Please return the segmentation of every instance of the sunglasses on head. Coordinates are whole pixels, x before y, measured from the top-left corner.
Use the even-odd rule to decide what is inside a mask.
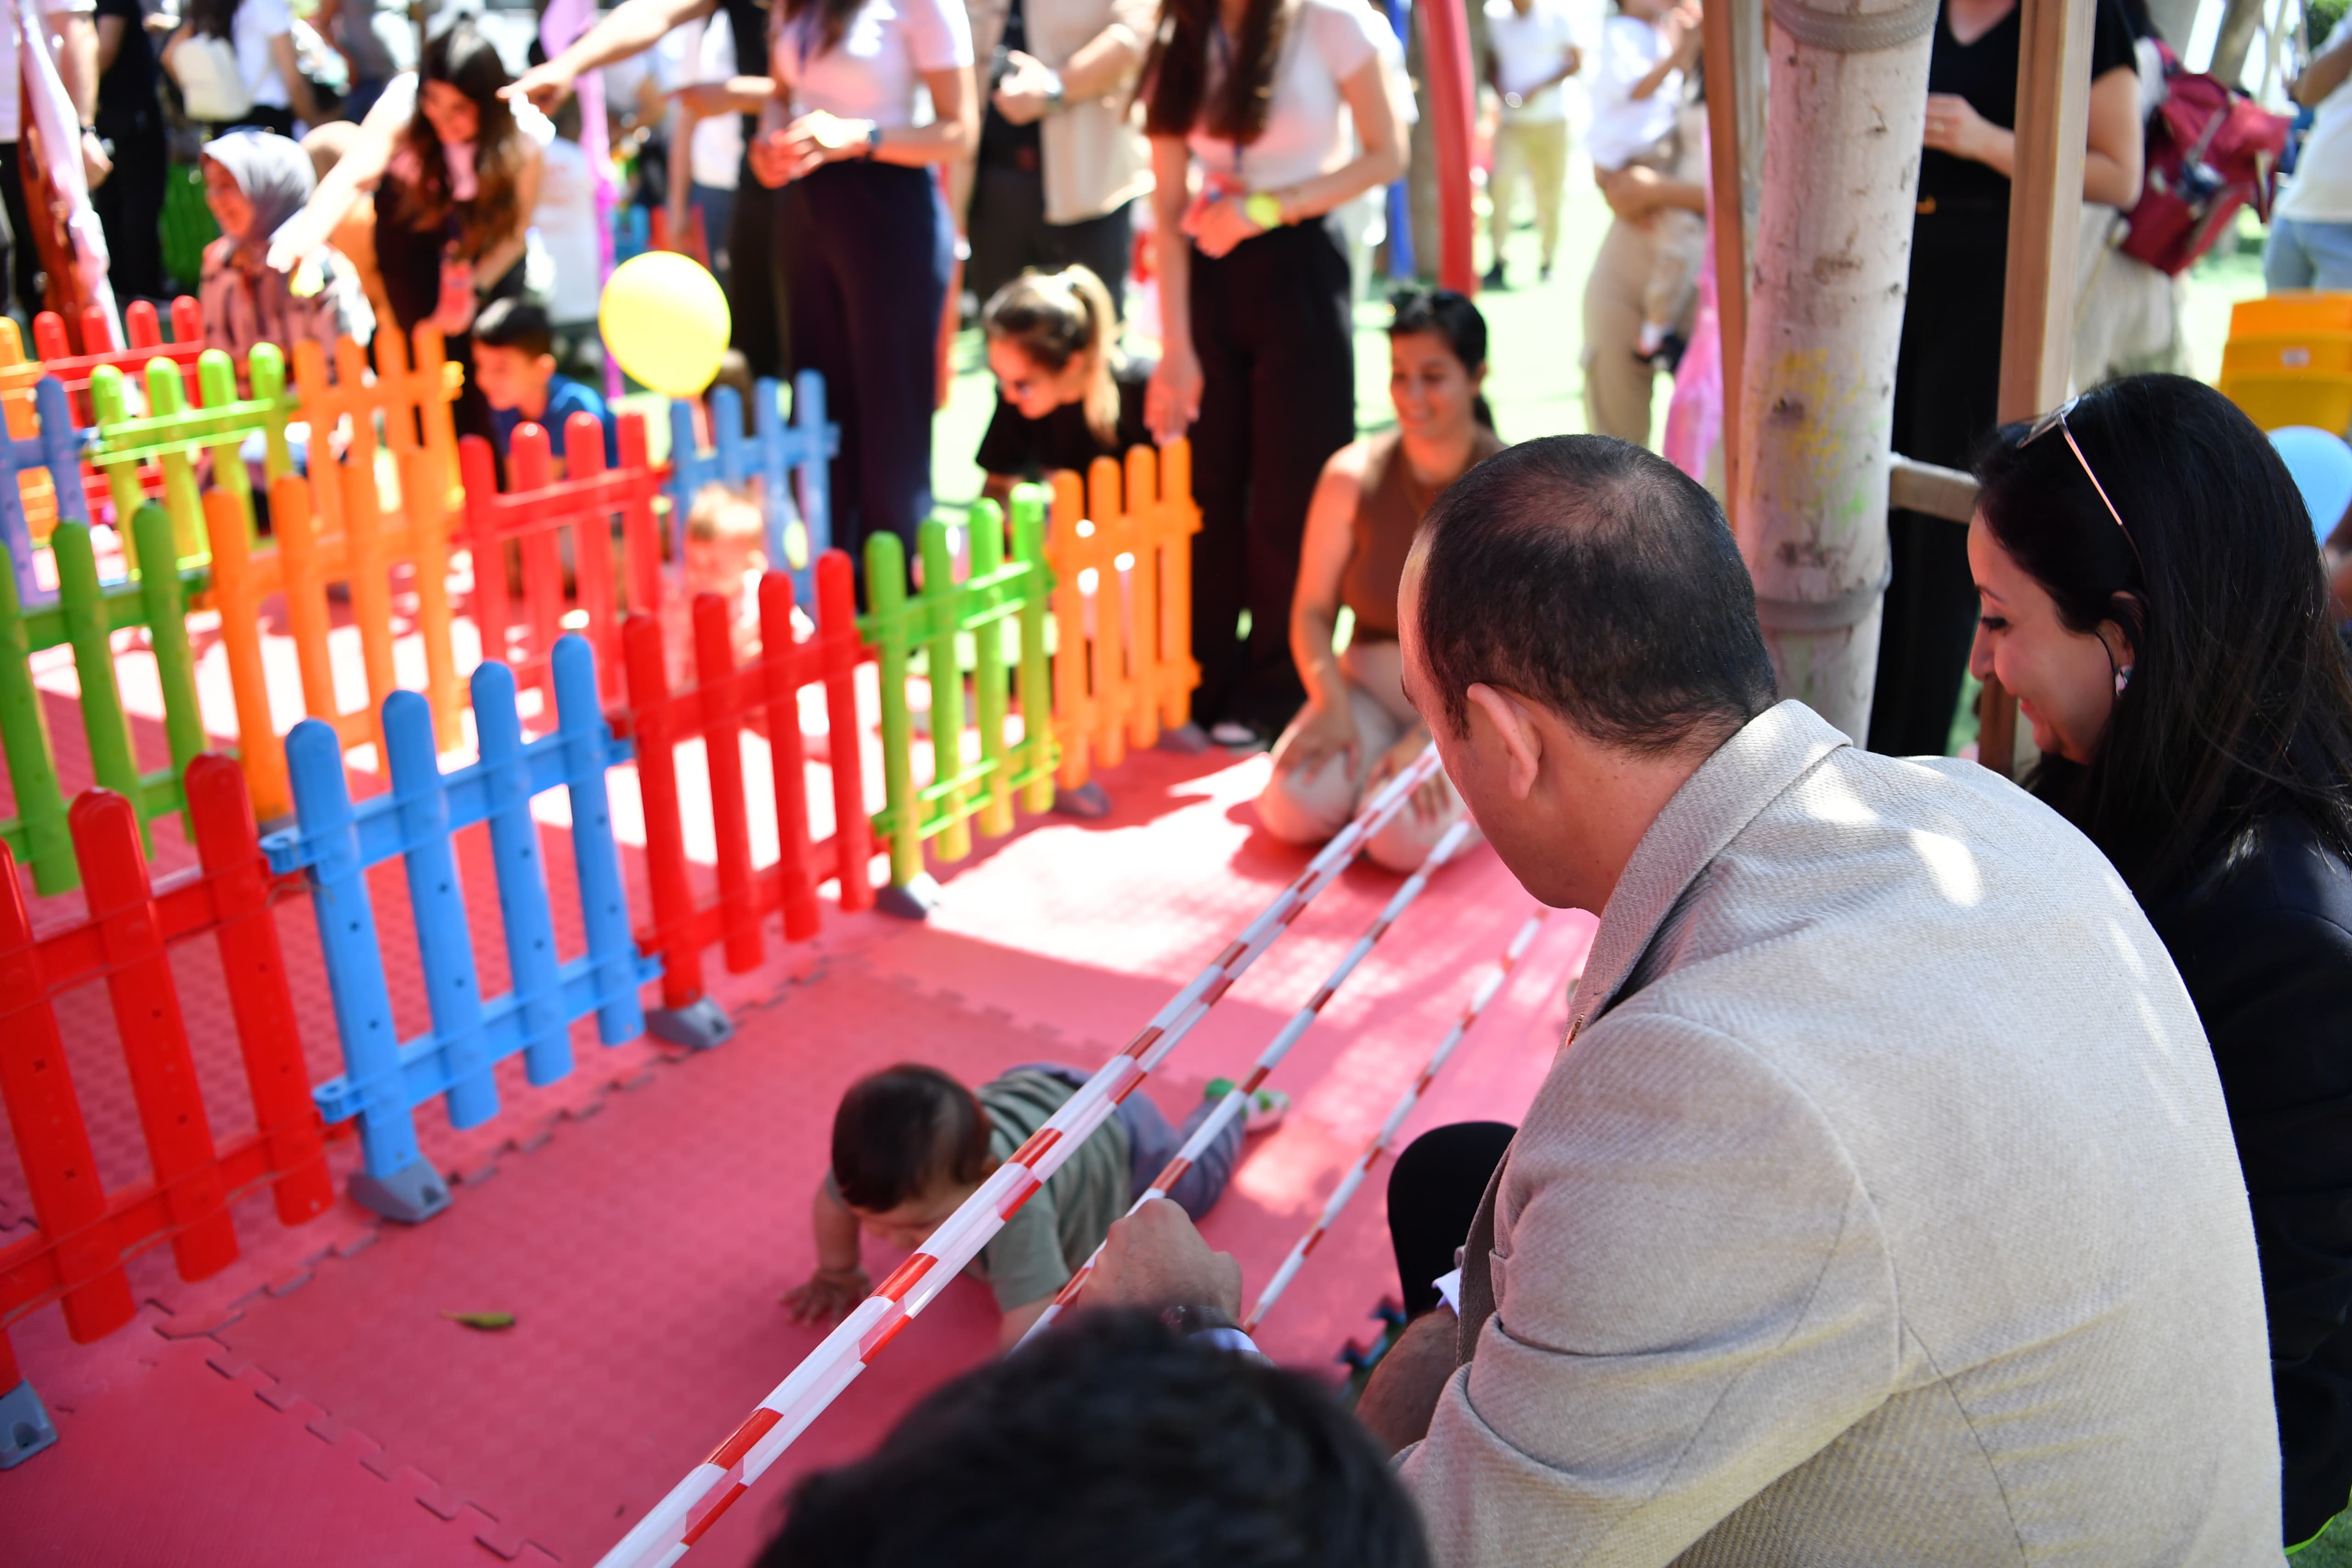
[[[2067,414],[2081,401],[2078,397],[2070,400],[2039,417],[2017,444],[2017,449],[2021,451],[2054,428],[2061,434],[2084,476],[2091,483],[2116,526],[2137,554],[2137,542],[2067,426]]]

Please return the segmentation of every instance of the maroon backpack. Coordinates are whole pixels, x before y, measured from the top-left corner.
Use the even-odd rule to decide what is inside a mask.
[[[2120,247],[2123,253],[2172,276],[2182,272],[2214,245],[2240,207],[2251,202],[2267,222],[2280,159],[2292,124],[2288,119],[2263,110],[2251,98],[2211,76],[2186,72],[2170,48],[2159,42],[2168,93],[2147,122],[2144,191],[2128,216],[2128,235]]]

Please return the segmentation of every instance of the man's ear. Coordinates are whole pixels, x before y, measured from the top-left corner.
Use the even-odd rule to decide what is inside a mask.
[[[1515,697],[1484,683],[1472,683],[1465,693],[1473,708],[1472,721],[1474,729],[1482,718],[1493,728],[1507,759],[1507,785],[1514,798],[1526,799],[1534,789],[1541,769],[1543,741],[1527,707]]]

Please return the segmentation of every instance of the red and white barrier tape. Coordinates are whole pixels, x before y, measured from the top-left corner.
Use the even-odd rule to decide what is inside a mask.
[[[1389,781],[1286,889],[1209,965],[1163,1006],[1132,1041],[1088,1080],[884,1282],[817,1346],[737,1429],[600,1560],[599,1568],[665,1568],[677,1562],[871,1361],[962,1268],[1161,1060],[1317,895],[1337,877],[1441,766],[1433,744]]]
[[[1444,834],[1420,868],[1404,883],[1309,999],[1286,1024],[1261,1054],[1248,1078],[1229,1091],[1130,1208],[1129,1214],[1165,1195],[1235,1118],[1244,1112],[1247,1100],[1313,1024],[1322,1009],[1397,920],[1426,887],[1431,877],[1469,840],[1475,829],[1466,817]],[[1103,1250],[1099,1245],[1022,1338],[1024,1343],[1044,1331],[1081,1295]]]
[[[1517,931],[1496,967],[1487,975],[1412,1083],[1406,1089],[1332,1194],[1316,1223],[1297,1242],[1265,1288],[1242,1326],[1253,1334],[1377,1163],[1434,1079],[1515,968],[1550,911],[1539,906]]]

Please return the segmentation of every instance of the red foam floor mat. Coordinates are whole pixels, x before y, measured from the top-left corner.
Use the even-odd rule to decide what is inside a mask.
[[[940,873],[945,902],[921,925],[826,910],[825,935],[739,977],[705,966],[740,1033],[718,1051],[687,1058],[643,1042],[609,1051],[575,1031],[579,1072],[544,1089],[502,1077],[503,1116],[461,1133],[433,1106],[417,1116],[427,1155],[458,1182],[453,1209],[417,1229],[382,1225],[346,1200],[312,1225],[286,1231],[258,1196],[237,1206],[243,1258],[211,1281],[180,1282],[160,1247],[131,1261],[141,1321],[95,1346],[70,1346],[53,1310],[11,1325],[19,1358],[59,1423],[61,1444],[0,1479],[0,1530],[9,1563],[430,1563],[593,1559],[737,1422],[820,1336],[785,1323],[774,1299],[811,1266],[807,1194],[824,1167],[832,1107],[851,1079],[898,1058],[931,1061],[975,1080],[1025,1059],[1097,1066],[1274,894],[1307,858],[1254,831],[1265,761],[1143,752],[1099,776],[1115,805],[1102,821],[1044,818]],[[1292,1244],[1531,905],[1483,847],[1446,869],[1308,1034],[1275,1080],[1297,1100],[1289,1122],[1253,1146],[1205,1231],[1258,1285]],[[921,1394],[991,1352],[995,1314],[983,1289],[954,1284],[693,1553],[695,1563],[741,1564],[767,1535],[791,1476],[859,1455]],[[1343,876],[1171,1058],[1150,1090],[1173,1116],[1196,1101],[1208,1077],[1242,1069],[1393,892],[1397,879],[1362,865]],[[1471,1116],[1516,1120],[1549,1063],[1591,921],[1559,914],[1403,1132]],[[1377,1174],[1261,1333],[1276,1358],[1332,1376],[1340,1342],[1370,1332],[1369,1308],[1395,1289]],[[110,1022],[94,996],[71,1047],[111,1184],[142,1164]],[[219,1018],[218,966],[203,945],[178,958],[209,1105],[245,1105]],[[308,905],[279,910],[313,1077],[339,1066]],[[424,1027],[399,870],[382,868],[373,887],[404,1032]],[[486,992],[504,984],[483,846],[460,844]],[[25,1219],[8,1151],[0,1153],[0,1240]],[[510,1310],[516,1328],[485,1334],[441,1314]],[[568,869],[554,890],[568,952],[578,942]],[[546,863],[569,865],[562,826],[547,826]],[[339,1181],[357,1159],[349,1141],[332,1146]]]

